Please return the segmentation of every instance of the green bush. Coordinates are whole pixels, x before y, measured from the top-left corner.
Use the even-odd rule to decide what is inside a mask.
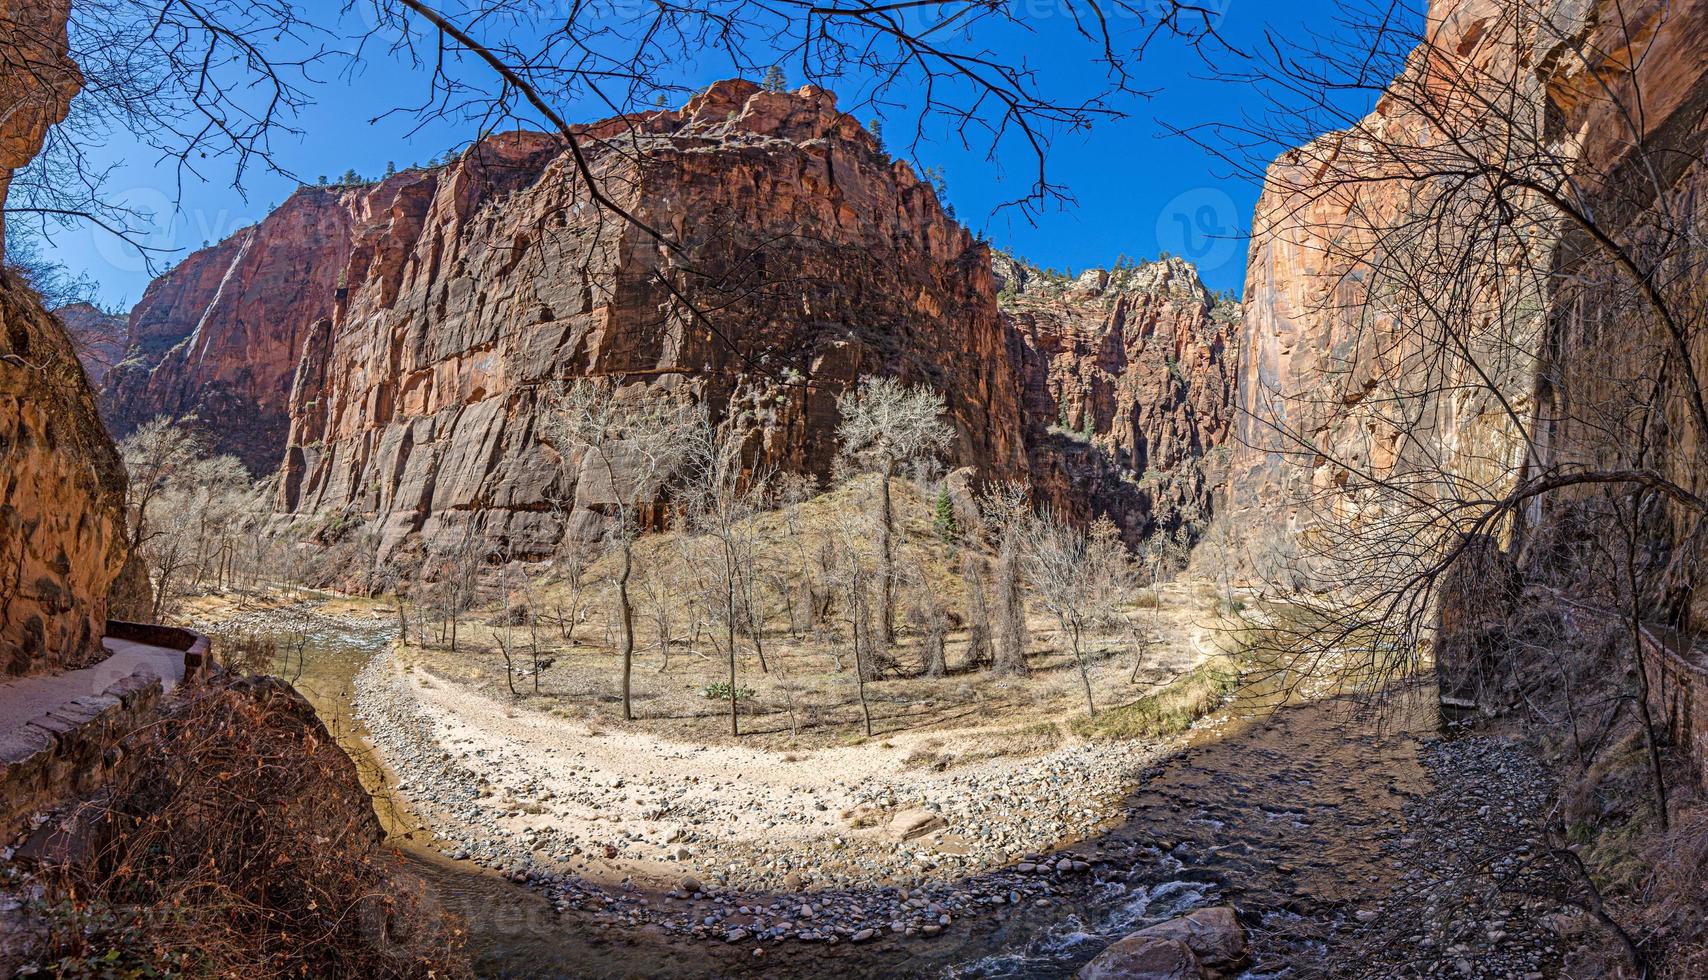
[[[706,699],[715,700],[729,700],[731,687],[726,681],[706,685],[703,689],[703,695]],[[736,691],[736,698],[738,702],[751,700],[756,697],[756,692],[752,688],[738,687]]]

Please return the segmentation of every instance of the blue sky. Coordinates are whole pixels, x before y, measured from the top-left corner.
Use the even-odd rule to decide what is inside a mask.
[[[1167,135],[1168,128],[1235,120],[1256,100],[1244,85],[1213,79],[1201,59],[1186,46],[1163,38],[1153,44],[1138,67],[1137,84],[1155,94],[1118,103],[1128,118],[1101,122],[1088,132],[1057,135],[1050,149],[1051,179],[1070,187],[1077,203],[1051,209],[1030,222],[1013,209],[994,210],[1024,190],[1030,161],[1006,156],[993,165],[982,143],[967,147],[941,124],[931,126],[914,159],[944,169],[950,200],[961,220],[991,240],[1042,265],[1076,270],[1113,263],[1119,255],[1149,259],[1164,250],[1194,260],[1212,289],[1243,288],[1246,232],[1258,187],[1188,141]],[[309,89],[313,102],[274,143],[279,163],[309,183],[321,175],[334,179],[348,170],[375,177],[388,165],[424,162],[474,135],[471,127],[446,120],[420,121],[402,114],[372,122],[368,118],[387,106],[414,104],[426,94],[426,76],[377,51],[354,73],[334,73]],[[259,170],[249,173],[240,192],[222,162],[213,160],[203,181],[187,177],[180,192],[172,161],[163,161],[127,133],[114,132],[93,155],[114,167],[108,187],[120,200],[155,215],[151,244],[185,254],[256,221],[296,187],[293,177]],[[102,304],[129,306],[139,299],[150,277],[135,251],[97,230],[85,227],[57,232],[50,250],[74,272],[86,272],[99,283]],[[1267,29],[1289,38],[1311,30],[1333,32],[1331,0],[1301,0],[1284,4],[1237,0],[1206,0],[1222,13],[1217,29],[1236,46],[1256,44]],[[1000,53],[1009,42],[1056,92],[1072,92],[1078,80],[1097,81],[1081,49],[1056,51],[1032,38],[993,40]],[[679,65],[683,83],[703,83],[731,75],[729,67],[708,56],[703,63]],[[886,134],[907,127],[909,106],[886,114]],[[607,115],[591,106],[562,106],[573,122]],[[332,10],[337,0],[309,0]],[[1017,3],[1047,5],[1050,0],[1010,0]]]

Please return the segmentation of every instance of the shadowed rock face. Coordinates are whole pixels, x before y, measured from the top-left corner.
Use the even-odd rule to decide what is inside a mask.
[[[1372,255],[1403,265],[1374,244],[1390,236],[1399,243],[1413,198],[1428,195],[1430,184],[1413,179],[1393,160],[1402,146],[1428,160],[1427,149],[1439,136],[1417,104],[1429,104],[1435,70],[1449,73],[1487,55],[1481,48],[1462,58],[1461,38],[1476,39],[1495,5],[1484,0],[1437,0],[1429,18],[1435,45],[1419,51],[1370,114],[1347,132],[1329,133],[1278,158],[1269,168],[1253,220],[1244,302],[1237,402],[1239,406],[1229,482],[1231,526],[1250,551],[1262,551],[1280,539],[1328,522],[1357,519],[1335,492],[1353,473],[1386,475],[1405,469],[1405,458],[1418,455],[1448,467],[1479,457],[1505,461],[1516,444],[1517,433],[1473,394],[1439,403],[1428,389],[1451,390],[1456,379],[1420,376],[1394,353],[1399,335],[1382,296],[1384,271],[1373,268]],[[1520,413],[1528,410],[1531,365],[1515,365],[1496,380]],[[1393,405],[1404,403],[1437,423],[1411,442],[1395,427]],[[1533,316],[1522,328],[1533,335],[1538,325]]]
[[[1160,531],[1190,543],[1210,516],[1212,496],[1226,467],[1222,447],[1232,428],[1238,304],[1218,300],[1207,291],[1188,262],[1175,258],[1113,270],[1088,270],[1074,279],[1055,277],[999,254],[996,267],[1004,316],[1011,327],[1014,358],[1021,371],[1031,476],[1043,500],[1075,517],[1086,518],[1108,513],[1132,544]]]
[[[66,331],[28,287],[0,269],[0,672],[13,674],[83,665],[99,655],[109,590],[122,566],[124,474],[118,456],[98,417],[92,392]],[[9,69],[0,75],[0,202],[8,175],[38,152],[47,129],[61,120],[80,79],[65,55],[67,4],[29,0],[0,0],[0,43],[8,62],[33,66],[31,71]]]
[[[1628,447],[1607,444],[1607,432],[1571,420],[1636,412],[1631,399],[1655,372],[1655,350],[1631,339],[1653,326],[1654,316],[1617,299],[1636,290],[1598,266],[1606,254],[1566,233],[1536,227],[1458,285],[1467,296],[1449,316],[1487,377],[1475,375],[1458,356],[1443,358],[1439,376],[1419,377],[1419,358],[1405,356],[1382,296],[1384,274],[1365,259],[1388,248],[1388,265],[1403,266],[1407,228],[1435,188],[1396,165],[1359,165],[1370,158],[1429,160],[1445,128],[1424,114],[1456,121],[1466,88],[1489,87],[1516,122],[1488,122],[1486,112],[1456,126],[1482,137],[1504,125],[1558,153],[1585,210],[1616,238],[1641,241],[1651,231],[1663,195],[1675,223],[1701,201],[1699,171],[1708,102],[1708,4],[1579,0],[1514,5],[1485,0],[1434,0],[1428,12],[1426,36],[1388,92],[1352,132],[1330,134],[1282,155],[1272,164],[1254,217],[1242,328],[1237,421],[1230,479],[1232,524],[1250,543],[1363,517],[1341,488],[1367,474],[1419,479],[1418,494],[1433,492],[1416,467],[1498,498],[1526,458],[1532,470],[1605,458]],[[1639,63],[1641,136],[1617,112],[1637,103],[1624,66]],[[1606,295],[1586,298],[1572,281],[1606,282]],[[1695,461],[1693,449],[1681,446],[1658,457]],[[1420,421],[1405,429],[1394,423],[1399,415]],[[1649,157],[1630,161],[1640,145]]]
[[[569,529],[583,528],[607,501],[581,476],[577,450],[549,444],[538,421],[545,386],[563,375],[619,378],[628,396],[701,402],[715,419],[746,433],[753,463],[828,476],[835,453],[835,397],[862,374],[890,374],[943,391],[957,435],[956,460],[997,477],[1020,477],[1026,470],[1017,378],[994,299],[988,250],[942,212],[930,188],[889,157],[819,89],[772,95],[746,82],[722,82],[677,110],[609,120],[587,129],[592,166],[613,198],[683,248],[673,248],[592,205],[570,159],[550,135],[515,134],[489,139],[445,169],[400,175],[364,191],[343,277],[348,287],[308,334],[291,404],[281,503],[295,512],[354,511],[381,519],[381,554],[418,541],[433,550],[454,545],[472,528],[486,546],[523,558],[549,553],[566,523],[553,501],[575,501]]]
[[[348,261],[354,228],[366,219],[367,194],[359,188],[304,187],[258,225],[243,230],[215,246],[195,253],[151,284],[129,318],[126,335],[127,358],[110,371],[103,386],[102,409],[114,436],[120,438],[156,416],[195,419],[190,423],[216,451],[237,455],[253,473],[276,470],[288,427],[288,402],[303,342],[314,322],[331,314],[337,281]]]

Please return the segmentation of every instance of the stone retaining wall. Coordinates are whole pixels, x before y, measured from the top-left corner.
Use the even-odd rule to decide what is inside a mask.
[[[127,736],[154,720],[164,691],[160,680],[149,673],[136,673],[110,684],[99,693],[70,699],[12,731],[0,733],[0,841],[19,832],[30,815],[61,800],[74,799],[98,789],[126,764],[132,750],[123,744]],[[105,636],[184,652],[184,683],[190,683],[207,668],[210,646],[208,637],[193,631],[154,624],[108,621]]]
[[[90,792],[106,782],[127,761],[128,751],[121,743],[126,736],[153,719],[163,691],[158,677],[137,673],[113,683],[101,693],[72,699],[11,732],[0,734],[0,840],[19,832],[29,815],[56,802]]]
[[[205,635],[186,629],[161,625],[117,620],[107,620],[105,637],[141,643],[165,648],[185,651],[184,676],[186,682],[195,678],[208,659],[210,641]]]

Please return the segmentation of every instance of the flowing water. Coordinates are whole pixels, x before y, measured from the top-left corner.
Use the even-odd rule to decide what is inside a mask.
[[[352,706],[355,673],[392,639],[388,626],[330,621],[291,633],[305,638],[297,664],[286,670],[356,762],[397,845],[449,908],[467,922],[469,950],[480,975],[495,977],[621,977],[804,976],[831,971],[842,977],[1044,978],[1069,976],[1110,942],[1139,927],[1201,905],[1232,901],[1254,928],[1254,977],[1284,972],[1285,965],[1323,952],[1313,921],[1324,913],[1374,899],[1392,882],[1380,850],[1397,831],[1399,805],[1428,788],[1417,758],[1417,734],[1430,727],[1429,699],[1420,696],[1380,727],[1332,702],[1273,712],[1256,696],[1234,705],[1214,724],[1202,727],[1183,751],[1151,769],[1101,836],[1072,846],[1075,855],[1105,863],[1083,886],[1043,902],[1031,901],[961,918],[937,938],[888,938],[863,945],[782,943],[757,956],[748,947],[672,937],[655,928],[630,928],[585,911],[557,912],[538,892],[443,857],[383,791],[387,775],[367,745]]]

